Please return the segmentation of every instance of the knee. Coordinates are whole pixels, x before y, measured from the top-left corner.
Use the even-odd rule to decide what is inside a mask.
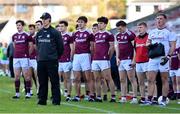
[[[151,79],[146,80],[148,81],[148,84],[155,84],[155,80]]]
[[[139,82],[139,86],[144,86],[145,85],[144,81],[140,80],[137,82]]]
[[[74,81],[76,83],[80,83],[81,80],[80,77],[76,77]]]
[[[126,83],[126,79],[124,78],[120,78],[120,82],[122,83]]]

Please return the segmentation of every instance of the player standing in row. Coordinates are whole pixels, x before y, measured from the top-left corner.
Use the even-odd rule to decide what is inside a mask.
[[[108,87],[105,79],[103,79],[105,78],[101,76],[101,80],[102,90],[104,95],[103,96],[103,100],[106,101],[107,101],[107,97]],[[92,26],[92,31],[94,35],[99,31],[98,23],[94,23]],[[93,59],[93,54],[92,57]],[[100,78],[99,76],[98,78]],[[95,87],[95,84],[94,85]]]
[[[13,43],[14,47],[13,66],[15,74],[15,88],[16,92],[15,96],[13,96],[14,99],[18,99],[20,96],[20,91],[19,93],[20,85],[20,81],[21,71],[25,79],[27,93],[25,98],[29,98],[31,97],[30,93],[31,77],[29,73],[29,53],[33,52],[32,51],[33,44],[32,42],[32,38],[25,32],[24,31],[25,22],[21,20],[17,20],[19,21],[16,21],[16,24],[18,32],[13,35],[12,38]]]
[[[152,104],[152,99],[155,87],[155,83],[157,72],[160,71],[160,73],[162,81],[162,95],[163,97],[161,103],[160,101],[160,105],[165,106],[166,106],[166,100],[169,89],[168,77],[169,75],[169,63],[168,59],[172,54],[175,48],[176,37],[167,29],[166,25],[167,17],[165,14],[161,13],[157,15],[156,20],[156,28],[150,31],[148,38],[147,44],[145,45],[149,46],[151,44],[160,43],[165,46],[164,47],[165,56],[162,56],[149,59],[148,68],[148,99],[147,104]]]
[[[172,80],[174,93],[175,99],[178,99],[178,103],[180,104],[180,99],[179,101],[180,97],[180,58],[178,56],[180,52],[180,38],[178,38],[176,44],[176,48],[171,56],[170,63],[170,69],[169,74]]]
[[[146,46],[146,44],[148,37],[147,28],[147,24],[144,22],[140,22],[137,26],[137,27],[139,34],[135,39],[134,42],[135,52],[137,53],[134,53],[134,63],[136,63],[136,73],[138,78],[140,94],[141,94],[141,99],[139,101],[140,104],[144,104],[145,102],[145,80],[147,76],[147,70],[149,58],[148,57],[148,50]]]
[[[138,103],[137,98],[137,82],[135,76],[134,64],[132,60],[133,58],[134,48],[132,44],[132,42],[136,36],[135,35],[133,32],[128,30],[126,26],[127,25],[124,21],[121,21],[117,22],[116,26],[119,32],[117,33],[116,38],[118,45],[116,50],[117,58],[117,64],[119,67],[119,73],[121,85],[121,96],[122,96],[120,101],[121,103],[125,103],[126,102],[127,86],[127,77],[128,77],[131,83],[133,91],[133,98],[131,102],[132,103]]]
[[[109,85],[111,94],[111,98],[110,102],[116,102],[115,97],[115,88],[114,83],[111,76],[110,63],[110,58],[112,57],[114,50],[114,36],[110,32],[106,31],[106,27],[108,23],[108,18],[104,17],[100,17],[97,19],[99,30],[95,35],[94,44],[94,52],[92,65],[92,69],[95,77],[96,93],[97,96],[96,99],[97,102],[102,102],[101,93],[101,76],[106,79]]]
[[[36,36],[35,29],[35,25],[33,24],[31,24],[27,27],[29,27],[29,33],[32,38],[33,45],[32,49],[32,53],[29,54],[30,62],[29,60],[30,71],[29,71],[32,78],[33,78],[35,86],[36,86],[37,93],[38,93],[39,83],[38,84],[37,71],[37,65],[36,56],[35,41],[35,34]],[[32,88],[31,90],[31,95],[32,93]]]
[[[60,78],[62,75],[64,80],[64,85],[65,89],[68,89],[66,90],[64,91],[67,92],[66,99],[66,101],[70,101],[71,99],[71,90],[72,86],[71,77],[72,61],[73,56],[74,52],[73,47],[73,39],[71,34],[67,31],[68,23],[67,21],[60,21],[59,24],[59,30],[61,33],[64,45],[64,50],[63,54],[59,59],[59,74]]]
[[[78,101],[80,100],[80,96],[81,80],[81,72],[84,72],[87,82],[90,93],[90,97],[89,99],[90,101],[94,101],[93,83],[93,78],[91,76],[91,55],[93,47],[93,35],[90,31],[86,29],[86,25],[88,21],[87,17],[83,16],[80,16],[77,20],[78,30],[73,33],[73,37],[74,43],[75,52],[73,60],[73,68],[75,79],[75,85],[76,95],[73,100],[74,101]]]

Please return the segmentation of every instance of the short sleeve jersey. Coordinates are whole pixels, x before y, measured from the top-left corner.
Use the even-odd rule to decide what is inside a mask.
[[[32,39],[30,35],[25,32],[21,32],[23,33],[16,33],[12,36],[12,40],[14,44],[14,58],[29,58],[29,48],[28,45],[29,47],[29,42],[32,42]]]
[[[89,32],[91,31],[86,29],[84,30],[80,31],[82,30],[76,30],[78,31],[74,32],[72,38],[73,36],[73,40],[75,44],[75,54],[77,54],[90,53],[90,42],[93,41],[94,37],[92,33],[93,32]]]
[[[122,33],[117,33],[116,38],[118,44],[119,52],[119,57],[117,57],[121,60],[131,59],[133,58],[133,54],[134,50],[133,50],[134,48],[131,42],[132,41],[134,40],[136,36],[132,31],[126,30],[126,32]]]
[[[148,40],[149,38],[152,42],[152,44],[158,43],[162,43],[164,45],[165,51],[165,53],[167,56],[170,49],[170,43],[168,42],[175,41],[176,41],[176,35],[168,30],[167,28],[161,29],[156,29],[158,28],[154,29],[153,30],[149,32],[149,35]]]
[[[64,51],[62,55],[59,59],[59,62],[69,62],[70,60],[70,55],[71,51],[70,44],[74,43],[73,42],[73,39],[71,33],[65,32],[67,33],[61,34],[62,36],[63,41],[64,45]]]
[[[110,44],[108,43],[113,42],[114,42],[114,38],[113,34],[107,31],[100,31],[96,33],[95,36],[94,42],[95,44],[95,48],[93,58],[93,60],[109,60],[109,53],[108,55]]]

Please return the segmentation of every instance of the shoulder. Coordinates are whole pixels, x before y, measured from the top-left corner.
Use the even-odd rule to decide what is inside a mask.
[[[72,32],[67,32],[67,34],[66,32],[67,36],[71,37],[73,34]]]
[[[135,35],[135,33],[134,32],[130,30],[126,30],[126,33],[129,35],[133,35],[131,34]]]

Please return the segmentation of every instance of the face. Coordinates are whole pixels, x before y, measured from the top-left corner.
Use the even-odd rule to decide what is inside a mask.
[[[42,19],[43,27],[48,27],[50,24],[50,19]]]
[[[158,28],[161,28],[165,26],[166,20],[164,17],[165,16],[160,16],[162,15],[156,17],[156,24]]]
[[[60,27],[59,26],[55,28],[57,29],[55,30],[60,31]]]
[[[139,25],[138,28],[137,26],[139,34],[143,34],[146,33],[147,29],[148,28],[143,25]]]
[[[86,24],[83,20],[79,20],[77,21],[78,29],[82,29],[85,28]]]
[[[126,26],[121,26],[117,27],[117,30],[122,33],[126,31]]]
[[[37,23],[36,24],[36,30],[38,31],[42,28],[42,24],[39,22]]]
[[[106,27],[108,25],[102,22],[98,22],[98,26],[99,30],[104,30]]]
[[[6,47],[7,49],[8,45],[7,43],[6,43],[4,43],[4,47]]]
[[[59,24],[59,31],[61,32],[65,32],[67,29],[67,27],[63,24]]]
[[[35,28],[33,27],[29,27],[29,32],[30,34],[34,34],[35,32]]]
[[[22,32],[23,31],[23,27],[21,23],[17,23],[16,25],[18,32]]]
[[[98,26],[96,26],[92,27],[92,29],[93,33],[97,33],[99,29]]]

